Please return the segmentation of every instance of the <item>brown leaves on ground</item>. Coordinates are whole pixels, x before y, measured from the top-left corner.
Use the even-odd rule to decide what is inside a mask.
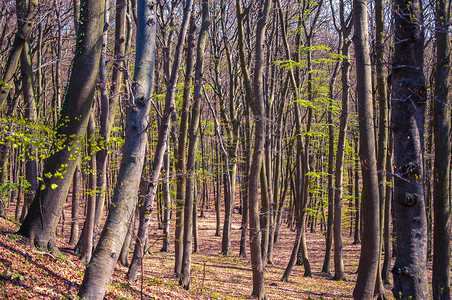
[[[127,268],[117,265],[105,299],[191,299],[247,299],[251,296],[252,286],[251,268],[248,249],[247,258],[238,257],[240,233],[240,215],[234,213],[232,247],[234,255],[226,257],[220,254],[221,246],[221,237],[215,237],[215,212],[208,210],[205,218],[199,218],[199,253],[194,253],[192,259],[192,278],[190,291],[183,290],[173,276],[174,254],[161,252],[161,231],[154,227],[150,237],[151,248],[144,262],[144,277],[140,277],[137,284],[129,284],[126,278]],[[83,277],[85,267],[62,240],[57,241],[63,255],[56,256],[30,248],[27,240],[15,234],[18,228],[17,224],[0,218],[0,298],[7,299],[75,299]],[[274,265],[267,265],[265,274],[266,292],[270,299],[351,299],[356,277],[360,245],[352,245],[352,240],[344,235],[344,259],[347,281],[339,282],[332,280],[330,276],[320,273],[323,262],[324,250],[324,235],[317,233],[307,233],[308,252],[313,274],[312,278],[303,277],[303,266],[295,266],[288,283],[284,283],[280,281],[287,263],[296,234],[283,225],[280,231],[280,239],[274,250]],[[389,288],[386,294],[391,297]]]

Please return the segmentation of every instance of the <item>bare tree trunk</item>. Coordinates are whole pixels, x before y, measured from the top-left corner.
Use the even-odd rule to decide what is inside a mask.
[[[190,25],[187,42],[186,66],[185,73],[183,97],[183,103],[179,133],[177,154],[176,169],[177,184],[176,193],[176,214],[175,237],[175,263],[174,272],[176,277],[179,278],[181,272],[182,266],[183,247],[184,207],[186,184],[186,143],[187,141],[190,99],[194,63],[193,54],[195,46],[194,43],[194,35],[196,28],[194,21],[194,16],[192,16],[190,20]],[[168,59],[169,60],[170,53],[167,53]],[[168,38],[168,43],[170,43],[170,38]]]
[[[94,153],[93,154],[96,141],[95,130],[95,126],[94,113],[92,112],[90,116],[87,133],[88,150],[90,158],[90,164],[88,169],[87,204],[85,223],[84,230],[83,242],[81,252],[82,256],[81,259],[83,263],[88,263],[91,258],[93,248],[95,219],[96,201],[96,159]]]
[[[71,217],[72,217],[71,224],[71,232],[69,246],[75,247],[77,243],[79,236],[79,225],[78,220],[79,216],[80,198],[81,174],[80,164],[78,163],[74,172],[73,178],[72,189],[72,194]]]
[[[168,147],[167,151],[164,157],[164,164],[163,168],[164,170],[164,179],[162,183],[163,187],[163,199],[164,203],[163,214],[164,214],[163,219],[163,243],[161,251],[168,252],[170,247],[170,218],[171,208],[170,185],[169,181],[170,179],[170,152]]]
[[[343,59],[341,69],[342,97],[342,103],[338,137],[336,157],[335,180],[334,207],[334,226],[333,230],[334,242],[334,263],[335,271],[334,280],[345,280],[343,256],[342,229],[342,213],[343,191],[343,175],[346,133],[347,132],[348,114],[349,93],[350,85],[350,61],[347,59]],[[351,28],[346,22],[343,4],[340,9],[340,17],[342,32],[342,49],[341,54],[345,57],[349,57],[350,52],[349,48],[351,43],[349,36]]]
[[[396,260],[392,271],[394,278],[393,294],[396,299],[428,299],[427,270],[426,266],[427,252],[427,228],[424,195],[424,166],[423,162],[424,150],[423,143],[425,116],[426,88],[423,69],[424,36],[422,20],[422,5],[420,1],[395,0],[394,5],[397,9],[393,11],[395,44],[393,58],[391,82],[392,86],[392,96],[391,100],[392,110],[391,126],[394,144],[394,194],[393,209],[395,218],[396,236]]]
[[[197,57],[195,69],[195,79],[194,96],[190,124],[189,137],[189,141],[187,168],[188,177],[186,183],[186,192],[184,208],[184,228],[183,243],[184,245],[182,263],[182,270],[179,283],[184,289],[189,290],[191,279],[190,275],[191,267],[192,241],[192,231],[194,226],[193,215],[197,212],[193,210],[196,206],[194,199],[194,194],[196,182],[196,155],[199,137],[198,133],[200,124],[199,120],[201,113],[201,90],[203,85],[204,52],[207,41],[207,29],[210,24],[209,15],[209,0],[202,0],[202,23],[197,46]]]
[[[258,198],[259,190],[259,175],[263,160],[265,137],[265,102],[263,92],[263,65],[262,65],[264,53],[263,48],[267,22],[271,8],[271,1],[266,0],[260,3],[258,22],[256,29],[255,63],[254,78],[254,92],[251,88],[251,82],[245,59],[244,47],[243,24],[243,15],[240,1],[236,1],[236,6],[238,22],[238,38],[239,46],[240,62],[246,94],[247,101],[252,110],[255,121],[255,133],[254,150],[250,170],[248,187],[249,211],[250,241],[251,262],[253,277],[253,289],[252,296],[261,299],[267,299],[264,288],[264,282],[263,265],[261,253],[261,236],[259,220]]]
[[[436,21],[435,26],[436,48],[436,64],[434,110],[434,139],[435,145],[433,203],[434,210],[433,265],[432,283],[433,287],[433,299],[451,299],[450,286],[450,267],[451,261],[450,236],[451,232],[450,227],[450,173],[451,153],[450,124],[450,111],[449,107],[450,103],[450,52],[451,48],[450,43],[450,24],[451,0],[442,0],[436,2]]]
[[[361,1],[355,0],[353,3],[355,29],[354,37],[356,64],[356,75],[361,83],[357,88],[358,98],[358,110],[360,145],[360,156],[362,169],[363,195],[362,207],[363,219],[363,236],[362,245],[358,269],[358,276],[353,295],[355,299],[373,299],[375,286],[377,275],[379,254],[381,245],[380,240],[380,222],[378,181],[376,159],[376,150],[373,117],[373,105],[370,56],[368,34],[367,1]]]
[[[28,121],[33,124],[37,119],[37,115],[35,93],[33,87],[33,75],[31,55],[29,42],[27,41],[24,45],[21,55],[21,66],[22,86],[22,90],[26,106],[25,115]],[[30,184],[24,196],[24,203],[21,220],[23,221],[28,212],[28,208],[32,201],[38,187],[38,165],[36,159],[36,148],[29,144],[26,151],[25,174],[25,178]]]
[[[171,118],[175,111],[175,102],[176,88],[178,79],[179,69],[181,63],[183,47],[190,17],[192,12],[192,6],[193,2],[190,0],[185,3],[184,14],[177,43],[175,57],[171,71],[171,75],[165,99],[165,107],[161,121],[159,130],[158,141],[155,154],[150,173],[149,187],[148,188],[149,191],[145,198],[140,217],[140,224],[137,235],[137,240],[135,244],[134,254],[131,263],[128,274],[128,281],[135,282],[137,278],[137,272],[144,255],[144,242],[147,238],[147,234],[150,222],[150,213],[153,209],[153,205],[156,195],[161,168],[163,163],[163,156],[166,151],[171,122]]]

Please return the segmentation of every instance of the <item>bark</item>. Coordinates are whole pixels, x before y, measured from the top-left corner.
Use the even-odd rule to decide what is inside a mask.
[[[226,102],[221,92],[220,57],[221,53],[216,53],[217,62],[215,65],[215,76],[217,88],[217,94],[219,94],[220,102],[221,119],[227,134],[225,145],[227,152],[225,155],[225,164],[227,168],[226,179],[227,184],[225,185],[227,193],[224,194],[225,210],[225,216],[223,225],[222,248],[223,255],[231,255],[232,216],[236,191],[237,156],[239,120],[237,118],[237,112],[235,100],[236,96],[235,90],[237,81],[234,68],[234,64],[230,50],[225,21],[226,20],[224,2],[221,5],[221,26],[223,34],[223,40],[226,56],[228,68],[229,82],[229,101]],[[229,114],[226,113],[225,104],[229,105]]]
[[[18,29],[11,49],[5,67],[3,68],[4,72],[2,75],[0,82],[0,108],[4,104],[8,96],[10,90],[14,82],[14,77],[24,45],[32,32],[35,17],[38,11],[38,0],[28,0],[28,4],[26,0],[16,1],[16,11],[18,22]]]
[[[102,49],[99,69],[100,93],[100,118],[98,143],[100,150],[90,154],[95,155],[96,161],[96,198],[94,222],[94,232],[93,237],[96,238],[100,230],[100,225],[105,204],[107,187],[106,183],[108,140],[109,142],[111,128],[114,121],[117,106],[121,90],[122,76],[122,72],[118,70],[123,59],[125,48],[124,34],[125,30],[125,2],[117,1],[116,10],[115,47],[115,57],[113,65],[113,73],[112,77],[113,87],[111,91],[113,97],[109,98],[108,91],[107,66],[106,56],[108,35],[109,17],[108,8],[105,12],[105,22],[102,39]]]
[[[189,134],[189,146],[188,151],[189,155],[187,161],[187,170],[188,176],[186,180],[186,193],[184,207],[184,230],[183,241],[184,245],[182,263],[182,271],[179,283],[184,289],[189,290],[191,279],[190,275],[191,265],[193,222],[193,214],[196,214],[194,196],[196,181],[196,155],[198,147],[199,133],[199,121],[201,113],[201,90],[203,86],[204,51],[206,46],[207,38],[207,30],[210,24],[209,15],[209,0],[202,0],[202,23],[197,46],[197,57],[195,69],[195,81],[193,105],[192,107]]]
[[[82,255],[81,260],[84,263],[88,263],[91,258],[93,248],[94,238],[95,217],[96,203],[96,159],[94,153],[95,134],[95,125],[94,114],[92,111],[90,118],[87,131],[88,153],[90,157],[89,166],[87,169],[88,175],[87,197],[86,206],[87,204],[83,240],[81,252]]]
[[[87,299],[102,299],[124,242],[127,231],[127,224],[132,221],[143,166],[147,139],[148,118],[150,106],[150,99],[152,92],[155,62],[155,30],[156,26],[155,11],[155,3],[148,1],[138,1],[137,43],[133,91],[127,113],[126,128],[124,150],[116,186],[107,220],[102,232],[99,242],[87,267],[83,281],[78,295]]]
[[[382,280],[384,284],[390,284],[390,267],[392,260],[392,245],[391,222],[392,215],[391,212],[393,179],[392,176],[392,139],[393,138],[389,137],[388,153],[386,163],[386,182],[389,184],[386,184],[386,190],[384,212],[384,227],[383,231],[384,245],[384,259],[382,269]]]
[[[361,216],[360,211],[361,213],[360,206],[360,199],[359,184],[360,186],[359,179],[359,155],[358,157],[359,151],[358,153],[359,148],[358,147],[359,141],[358,137],[355,137],[354,140],[355,147],[354,145],[356,156],[355,160],[354,183],[355,188],[354,192],[355,202],[354,208],[355,206],[355,213],[354,236],[354,240],[353,244],[361,244]]]
[[[246,93],[247,101],[253,113],[255,121],[255,133],[254,150],[250,170],[248,186],[250,241],[251,263],[253,278],[253,289],[252,296],[261,299],[266,299],[264,287],[264,283],[263,264],[261,254],[261,235],[259,222],[258,197],[258,192],[259,174],[261,170],[263,160],[265,137],[265,102],[263,92],[263,45],[267,22],[271,8],[271,1],[266,0],[260,5],[256,30],[256,38],[254,80],[254,93],[252,93],[250,78],[245,61],[243,27],[243,16],[240,1],[236,1],[236,6],[238,22],[239,46],[240,62]]]
[[[334,280],[345,280],[343,256],[342,229],[342,213],[343,191],[343,176],[346,133],[347,132],[348,114],[349,93],[350,85],[350,63],[349,59],[343,59],[341,69],[342,97],[342,103],[340,120],[336,156],[335,181],[334,204],[334,226],[333,230],[334,242],[334,265],[335,269]],[[351,42],[349,37],[351,27],[346,25],[343,4],[340,9],[340,16],[342,31],[342,41],[343,41],[341,54],[345,57],[350,56],[350,50],[349,50]]]
[[[27,121],[31,124],[37,120],[37,115],[35,94],[33,86],[33,77],[32,62],[29,42],[27,41],[24,46],[21,56],[21,66],[22,90],[26,107],[25,114]],[[28,211],[29,206],[31,203],[38,187],[38,165],[36,159],[36,149],[32,145],[28,145],[26,151],[25,174],[25,178],[30,184],[24,196],[24,205],[23,207],[21,221],[23,221]]]
[[[176,200],[176,214],[175,237],[175,263],[174,272],[177,279],[180,275],[182,266],[183,247],[184,207],[184,203],[186,184],[186,146],[188,130],[188,122],[191,88],[193,76],[194,58],[193,52],[195,48],[194,41],[194,35],[196,28],[194,21],[194,15],[190,21],[190,28],[188,34],[187,44],[186,65],[183,96],[183,102],[178,141],[178,146],[176,168],[177,177]],[[168,61],[170,53],[168,51]]]
[[[450,173],[451,153],[450,124],[450,111],[449,107],[450,103],[450,77],[450,18],[451,0],[442,0],[436,2],[436,22],[435,26],[436,48],[436,71],[435,78],[434,109],[434,141],[435,147],[433,197],[434,226],[433,247],[433,272],[432,277],[433,299],[450,299],[450,250]]]
[[[75,169],[73,177],[72,190],[72,196],[71,215],[72,219],[71,224],[71,232],[69,244],[70,246],[75,247],[77,243],[79,236],[79,225],[78,220],[79,216],[80,198],[81,177],[81,173],[80,164],[78,164]]]
[[[374,295],[375,284],[377,275],[378,262],[381,244],[380,245],[379,196],[376,160],[376,150],[373,117],[373,106],[370,56],[368,34],[367,2],[355,0],[353,4],[355,28],[353,41],[355,45],[356,71],[356,75],[361,83],[357,88],[358,100],[359,133],[360,139],[360,155],[362,170],[362,177],[363,187],[362,192],[365,196],[362,200],[363,226],[363,232],[362,245],[358,269],[358,276],[353,295],[355,299],[372,299]]]
[[[388,201],[385,197],[386,163],[387,155],[388,133],[388,111],[386,87],[386,77],[384,73],[384,40],[385,36],[384,27],[383,2],[382,0],[377,0],[375,3],[375,15],[376,33],[375,44],[376,66],[375,70],[376,76],[376,88],[377,92],[376,96],[379,110],[377,161],[380,210],[380,232],[382,237],[384,224],[385,202]],[[375,297],[379,299],[385,298],[384,293],[384,288],[382,280],[381,251],[378,260],[378,267],[375,291]],[[378,249],[382,249],[381,245]],[[381,237],[380,240],[383,241]]]
[[[427,270],[426,266],[427,250],[427,228],[424,195],[424,169],[423,162],[424,150],[423,143],[425,116],[426,90],[425,80],[423,74],[423,61],[424,37],[421,13],[421,2],[417,1],[395,0],[394,5],[393,16],[395,21],[394,34],[396,42],[394,49],[391,83],[392,87],[391,105],[392,109],[391,126],[394,145],[394,199],[392,208],[394,212],[396,232],[396,260],[392,271],[394,278],[393,294],[396,299],[428,299]]]
[[[57,251],[55,244],[55,232],[71,183],[77,162],[76,157],[79,151],[79,142],[85,134],[88,121],[92,106],[95,84],[98,73],[103,23],[104,1],[88,0],[82,2],[80,35],[77,43],[72,72],[63,107],[57,128],[56,141],[52,147],[52,151],[44,167],[43,173],[45,174],[31,205],[30,210],[21,227],[19,233],[30,239],[32,245],[53,251]]]
[[[161,120],[159,129],[158,140],[154,157],[151,169],[148,190],[149,191],[144,200],[137,236],[134,252],[128,274],[128,278],[130,282],[136,282],[138,268],[141,264],[144,254],[144,242],[147,237],[148,230],[150,223],[150,215],[156,195],[160,173],[163,163],[163,158],[166,151],[171,124],[171,119],[175,111],[175,99],[180,63],[181,65],[182,51],[183,47],[190,17],[191,17],[193,2],[190,0],[185,3],[184,12],[177,45],[176,44],[175,57],[172,67],[170,80],[167,88],[167,92],[165,98],[165,108]]]
[[[171,208],[170,185],[169,181],[170,179],[170,152],[168,148],[166,153],[164,157],[164,167],[163,165],[164,173],[164,179],[162,183],[163,187],[163,199],[164,203],[163,214],[164,214],[163,219],[163,243],[161,251],[168,252],[170,248],[170,218]]]
[[[267,164],[263,163],[261,169],[260,173],[261,191],[261,203],[260,222],[261,234],[262,238],[261,243],[262,258],[264,264],[267,262],[268,258],[267,256],[269,243],[269,237],[270,201],[266,165]]]
[[[240,247],[239,252],[239,256],[246,257],[246,240],[248,228],[249,211],[248,198],[248,175],[250,170],[251,152],[250,128],[249,119],[249,111],[245,107],[246,112],[245,116],[245,123],[243,131],[245,131],[244,136],[242,139],[242,149],[245,149],[245,168],[243,171],[244,175],[243,184],[244,193],[243,194],[242,207],[241,230]]]
[[[322,268],[322,272],[326,274],[330,274],[330,265],[333,236],[334,204],[333,172],[334,165],[334,136],[333,111],[333,105],[334,87],[336,79],[336,76],[339,65],[339,60],[335,66],[332,77],[330,81],[329,88],[329,92],[328,117],[328,170],[327,168],[328,178],[327,184],[328,186],[328,199],[327,205],[328,215],[326,223],[325,248],[325,253],[324,260]]]

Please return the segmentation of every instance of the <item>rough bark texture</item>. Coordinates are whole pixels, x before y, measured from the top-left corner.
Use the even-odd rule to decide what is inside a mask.
[[[138,1],[137,24],[137,46],[133,90],[130,106],[127,111],[126,132],[123,156],[111,207],[99,241],[91,260],[87,267],[80,291],[79,296],[88,299],[102,299],[119,256],[127,233],[128,225],[132,220],[137,197],[147,141],[148,116],[153,85],[155,57],[155,30],[156,26],[155,13],[155,3],[151,1]]]
[[[393,205],[396,233],[396,260],[392,271],[394,278],[393,294],[396,299],[428,299],[427,270],[426,266],[427,250],[427,226],[424,196],[423,139],[425,118],[426,88],[423,73],[423,60],[424,38],[421,13],[421,1],[395,0],[393,14],[395,22],[394,32],[395,43],[391,81],[392,87],[391,108],[392,106],[391,126],[394,145],[394,192]]]
[[[362,248],[359,263],[357,280],[353,295],[355,299],[373,299],[375,284],[377,276],[380,242],[379,200],[378,181],[376,163],[376,149],[373,116],[373,105],[370,56],[368,34],[367,1],[361,1],[355,0],[353,3],[355,30],[353,41],[355,46],[356,68],[356,75],[360,83],[357,88],[358,100],[360,147],[360,155],[362,170],[363,193],[362,203],[363,225],[362,231],[363,235],[362,240]]]
[[[77,162],[76,158],[80,149],[79,142],[85,134],[88,121],[92,106],[95,83],[97,78],[100,55],[102,30],[104,25],[103,20],[105,1],[87,0],[81,3],[81,33],[78,38],[71,77],[57,130],[56,138],[52,153],[45,164],[43,173],[49,176],[44,176],[32,203],[30,210],[21,227],[19,233],[29,238],[33,244],[44,249],[57,250],[55,246],[55,232],[72,179]]]

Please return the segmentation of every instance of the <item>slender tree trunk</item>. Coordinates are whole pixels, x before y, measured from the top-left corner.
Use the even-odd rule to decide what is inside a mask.
[[[360,192],[359,188],[360,184],[359,179],[359,158],[358,153],[359,155],[358,148],[359,141],[358,137],[354,137],[354,146],[356,155],[355,158],[354,184],[355,190],[354,189],[355,205],[354,204],[355,212],[354,235],[354,240],[353,244],[361,244],[361,216],[360,211],[361,213],[360,206]]]
[[[340,119],[336,157],[335,180],[334,205],[334,227],[333,231],[334,239],[334,261],[335,271],[334,280],[345,280],[343,256],[342,229],[343,176],[345,144],[348,118],[348,109],[350,81],[350,61],[347,59],[343,59],[342,62],[341,72],[342,94],[342,109]],[[350,41],[348,37],[350,29],[345,24],[344,8],[342,6],[340,11],[341,19],[342,31],[343,39],[342,50],[341,54],[345,57],[349,56]]]
[[[385,199],[385,187],[387,150],[388,138],[388,111],[386,87],[386,77],[384,73],[384,42],[385,36],[384,27],[383,0],[377,0],[375,3],[375,13],[376,35],[375,43],[376,57],[376,87],[377,93],[376,95],[379,109],[378,134],[377,162],[380,208],[380,232],[381,236],[380,241],[382,242],[384,222],[385,202],[390,200]],[[380,299],[385,299],[383,281],[382,282],[381,250],[380,251],[378,262],[378,267],[375,291],[375,298]],[[382,250],[382,245],[378,248]]]
[[[386,184],[386,190],[384,212],[384,227],[383,231],[384,245],[384,260],[382,268],[382,281],[386,284],[390,284],[390,269],[392,258],[392,245],[391,222],[391,215],[392,193],[393,186],[392,181],[393,181],[392,174],[393,173],[392,166],[392,137],[388,137],[389,142],[388,149],[388,153],[386,163],[386,182],[389,184]]]
[[[128,281],[135,282],[137,278],[137,272],[143,258],[144,252],[144,246],[143,242],[146,238],[150,222],[150,213],[153,208],[153,203],[155,199],[157,190],[160,173],[163,162],[163,157],[167,147],[168,138],[170,130],[171,118],[175,111],[175,100],[179,69],[181,63],[183,46],[185,42],[185,38],[187,31],[189,20],[191,16],[193,2],[190,0],[185,3],[184,13],[179,35],[174,59],[167,91],[165,98],[165,109],[161,121],[155,155],[152,165],[148,190],[149,191],[145,198],[144,207],[144,211],[140,217],[140,225],[138,231],[134,252],[128,274]]]
[[[374,295],[375,284],[377,276],[379,254],[381,245],[380,240],[380,227],[379,196],[376,157],[376,150],[373,117],[373,106],[370,56],[368,34],[367,1],[361,1],[355,0],[353,4],[355,28],[354,39],[356,63],[356,75],[359,79],[361,83],[357,88],[358,96],[358,111],[360,143],[360,156],[362,168],[363,196],[362,206],[363,220],[363,236],[362,245],[358,269],[358,276],[353,295],[355,299],[372,299]]]
[[[249,72],[246,66],[244,49],[243,22],[243,16],[240,1],[236,1],[236,7],[238,20],[239,48],[241,70],[244,77],[244,83],[247,101],[252,110],[255,121],[255,133],[254,150],[250,170],[248,187],[249,211],[250,241],[251,263],[253,278],[253,289],[252,296],[261,299],[267,299],[264,288],[264,281],[263,266],[261,252],[261,236],[259,220],[258,197],[259,191],[258,182],[263,160],[263,154],[265,139],[265,102],[263,92],[263,46],[266,29],[267,20],[271,9],[271,1],[266,0],[260,4],[258,22],[256,29],[255,63],[254,78],[254,90],[252,93]]]
[[[170,152],[168,148],[164,158],[164,164],[163,168],[164,170],[164,179],[162,183],[163,187],[163,198],[164,204],[163,215],[164,213],[163,220],[163,243],[161,251],[168,252],[170,247],[169,238],[170,240],[170,217],[171,209],[170,186],[170,181],[169,183],[170,175]]]
[[[25,115],[28,121],[31,124],[37,120],[37,115],[35,93],[33,87],[33,75],[31,55],[29,42],[27,41],[24,45],[21,55],[21,66],[22,90],[26,106]],[[21,220],[23,220],[28,212],[28,208],[32,201],[38,187],[38,167],[36,159],[36,148],[29,144],[26,151],[25,174],[25,178],[30,184],[24,196],[24,203]]]
[[[450,299],[450,262],[451,258],[450,239],[450,174],[451,152],[450,125],[450,82],[450,20],[451,0],[442,0],[436,2],[436,22],[435,26],[436,48],[436,66],[435,83],[434,108],[434,137],[435,147],[433,200],[434,214],[433,261],[433,272],[432,276],[433,294],[433,299]]]
[[[72,189],[72,196],[71,215],[72,219],[71,224],[71,232],[69,244],[70,246],[75,247],[77,243],[79,236],[79,225],[78,220],[79,216],[80,198],[81,193],[80,189],[81,185],[81,173],[80,164],[78,163],[74,172],[73,178]]]
[[[96,203],[96,160],[94,151],[94,146],[96,141],[95,130],[95,125],[94,114],[92,111],[90,118],[88,126],[87,134],[88,148],[89,156],[91,157],[90,161],[90,165],[88,171],[87,203],[86,216],[84,230],[83,244],[81,253],[82,255],[81,259],[83,263],[88,263],[91,258],[93,248],[94,236],[95,217]]]
[[[196,182],[196,155],[198,144],[199,119],[201,114],[201,91],[203,84],[204,52],[207,40],[207,29],[210,24],[209,17],[209,4],[208,0],[202,0],[202,24],[198,41],[197,50],[197,57],[195,71],[195,79],[194,96],[191,117],[189,135],[189,143],[187,169],[188,176],[187,181],[184,209],[184,230],[183,241],[184,245],[182,263],[182,271],[179,283],[187,290],[189,289],[191,280],[190,274],[191,268],[192,240],[193,221],[192,216],[197,213],[193,210],[195,206],[194,193]]]
[[[328,215],[326,224],[325,247],[325,253],[324,260],[322,268],[322,272],[326,274],[330,274],[330,265],[332,248],[333,236],[334,204],[333,170],[334,158],[334,135],[333,112],[333,107],[334,87],[336,79],[336,74],[339,66],[339,62],[337,62],[334,69],[332,78],[329,85],[329,92],[328,115],[328,170],[328,200],[327,205]]]
[[[188,122],[191,88],[194,64],[193,53],[195,47],[194,42],[194,35],[196,28],[194,21],[194,16],[191,17],[187,43],[186,65],[183,96],[183,105],[181,115],[181,120],[179,132],[178,146],[176,168],[177,177],[176,200],[176,214],[175,237],[175,263],[174,272],[176,277],[179,278],[181,272],[183,251],[184,203],[186,184],[186,146],[188,130]],[[167,54],[169,60],[170,53]]]

